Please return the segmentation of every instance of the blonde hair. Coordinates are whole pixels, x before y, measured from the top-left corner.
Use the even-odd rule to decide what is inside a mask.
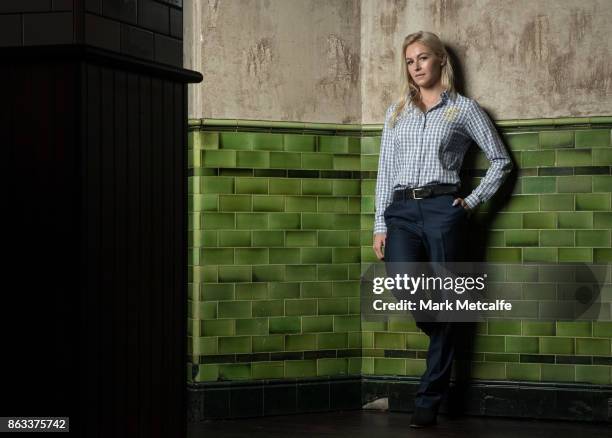
[[[390,125],[393,127],[398,116],[401,114],[409,99],[415,105],[419,104],[422,98],[419,87],[413,80],[408,71],[405,58],[406,49],[411,43],[419,42],[429,48],[444,64],[441,68],[441,82],[451,96],[456,94],[453,68],[447,51],[444,45],[436,34],[426,31],[419,31],[406,36],[402,45],[401,56],[401,62],[400,95],[396,103],[396,107],[392,115]]]

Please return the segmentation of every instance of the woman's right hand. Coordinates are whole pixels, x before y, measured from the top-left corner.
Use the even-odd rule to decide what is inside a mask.
[[[386,233],[378,233],[374,235],[374,237],[373,248],[376,255],[379,260],[383,259],[384,255],[382,247],[383,246],[385,245],[386,237]]]

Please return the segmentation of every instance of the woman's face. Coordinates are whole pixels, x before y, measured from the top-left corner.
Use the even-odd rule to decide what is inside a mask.
[[[406,60],[406,64],[409,74],[412,79],[419,87],[428,88],[435,86],[441,77],[441,60],[426,46],[419,42],[415,42],[407,46],[405,56]]]

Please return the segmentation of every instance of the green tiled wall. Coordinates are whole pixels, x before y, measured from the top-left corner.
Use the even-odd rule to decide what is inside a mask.
[[[289,129],[280,123],[238,129],[218,124],[217,129],[193,125],[189,137],[190,246],[189,357],[188,378],[195,381],[284,378],[355,374],[420,376],[424,370],[428,338],[412,323],[391,317],[386,321],[362,321],[359,312],[359,279],[362,265],[377,261],[372,250],[375,181],[380,143],[380,128],[348,130],[320,125]],[[558,120],[557,126],[544,120],[501,123],[505,140],[520,172],[511,197],[489,226],[487,261],[518,264],[516,275],[522,275],[521,293],[536,300],[553,293],[544,286],[530,283],[529,272],[520,270],[521,262],[612,262],[611,238],[612,220],[612,175],[611,118],[603,118],[594,124],[591,119]],[[612,384],[612,323],[603,321],[533,321],[525,320],[491,320],[478,324],[471,372],[474,379],[495,379]],[[475,188],[489,163],[477,147],[471,148],[473,165],[463,182]],[[472,216],[473,227],[483,223],[491,204],[485,203]],[[604,288],[601,299],[611,305],[612,290]],[[393,352],[402,352],[402,357],[388,357]]]

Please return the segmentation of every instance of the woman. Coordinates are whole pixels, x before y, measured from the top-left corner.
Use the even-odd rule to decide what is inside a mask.
[[[447,51],[437,35],[423,30],[406,36],[402,46],[402,90],[398,100],[387,108],[382,136],[376,190],[374,238],[373,248],[377,257],[386,263],[401,262],[458,262],[467,220],[473,209],[493,196],[514,166],[493,124],[477,102],[456,92],[452,67]],[[417,320],[417,326],[430,337],[426,371],[421,378],[415,401],[415,409],[411,419],[411,427],[422,427],[434,424],[442,398],[448,389],[454,352],[453,323]],[[491,164],[480,184],[465,198],[458,195],[462,192],[459,174],[464,156],[473,139],[483,151]]]

